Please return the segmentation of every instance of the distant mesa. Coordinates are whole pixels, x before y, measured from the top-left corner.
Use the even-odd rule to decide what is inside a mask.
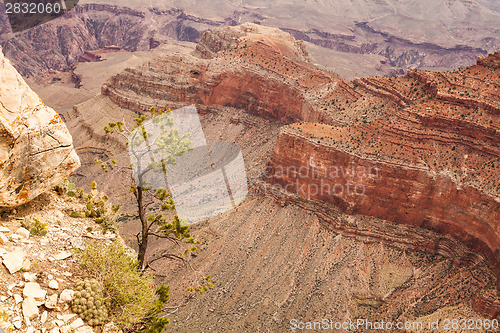
[[[80,166],[80,161],[73,147],[72,138],[67,128],[57,113],[52,109],[44,105],[36,93],[32,91],[12,65],[9,60],[4,57],[0,48],[0,194],[0,207],[11,207],[26,203],[41,194],[49,190],[71,174]]]

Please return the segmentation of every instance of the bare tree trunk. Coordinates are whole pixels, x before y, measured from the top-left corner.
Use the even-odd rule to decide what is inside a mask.
[[[139,218],[141,222],[141,235],[139,241],[139,249],[138,258],[141,269],[144,269],[144,265],[146,252],[148,244],[148,223],[146,218],[144,209],[143,204],[143,192],[142,187],[138,186],[137,189],[137,195],[136,197],[138,205]]]

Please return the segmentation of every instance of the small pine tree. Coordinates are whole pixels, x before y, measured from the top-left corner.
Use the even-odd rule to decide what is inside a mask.
[[[160,170],[165,174],[169,164],[176,164],[176,157],[182,156],[191,150],[189,138],[189,134],[180,135],[178,130],[172,128],[173,120],[168,114],[171,110],[164,111],[160,109],[150,108],[151,115],[150,119],[153,124],[160,126],[160,137],[155,139],[155,145],[146,151],[138,149],[131,149],[132,153],[137,161],[148,159],[146,166],[130,164],[127,168],[135,171],[135,183],[130,186],[130,191],[135,197],[137,204],[138,217],[141,224],[141,231],[136,236],[138,243],[138,259],[143,271],[149,267],[152,262],[146,262],[146,255],[149,238],[153,236],[171,241],[176,244],[184,243],[193,245],[197,243],[190,233],[189,225],[184,223],[176,214],[172,221],[167,221],[162,212],[174,210],[175,206],[170,194],[165,188],[158,188],[154,191],[145,179],[148,173],[155,170]],[[145,125],[147,119],[146,115],[135,118],[135,126],[130,129],[121,121],[111,122],[103,128],[106,134],[121,134],[128,140],[127,144],[137,147],[144,143],[148,144],[148,141],[152,136]],[[106,163],[96,158],[95,162],[99,163],[106,173],[112,166],[117,164],[114,159]],[[179,255],[167,254],[161,256],[165,258],[182,260],[182,254],[197,250],[194,246]],[[155,156],[162,156],[157,160],[153,159],[149,153],[153,151]],[[160,259],[156,257],[153,261]]]
[[[169,165],[175,164],[177,157],[182,156],[192,149],[190,145],[189,134],[180,135],[178,130],[172,128],[173,120],[169,114],[171,110],[162,111],[161,109],[151,108],[149,120],[144,114],[135,119],[134,127],[130,129],[121,121],[107,123],[109,124],[103,128],[107,135],[120,135],[127,139],[127,145],[139,146],[146,143],[150,149],[145,151],[131,149],[135,159],[139,160],[151,152],[162,159],[155,160],[149,155],[146,167],[130,165],[122,167],[134,172],[134,182],[130,187],[130,191],[134,196],[137,207],[138,219],[141,225],[141,231],[136,236],[138,247],[138,254],[139,268],[143,271],[153,268],[152,263],[165,259],[179,260],[187,264],[185,255],[198,249],[196,245],[200,243],[191,235],[189,225],[175,215],[172,220],[167,220],[164,213],[175,209],[175,205],[168,190],[164,188],[153,189],[145,180],[147,173],[153,170],[160,171],[165,175]],[[181,251],[177,254],[166,251],[148,260],[146,255],[150,237],[165,239],[180,247]],[[207,290],[213,287],[209,277],[204,276],[199,272],[188,265],[201,278],[198,286],[188,288],[188,291],[194,291]],[[155,138],[155,147],[149,147],[148,139],[152,138],[152,134],[144,124],[148,120],[160,128],[160,136]],[[150,332],[162,332],[162,328],[169,322],[164,318],[156,318],[150,327],[156,327]],[[105,172],[117,165],[116,160],[104,161],[95,158]],[[167,295],[168,290],[161,289]]]

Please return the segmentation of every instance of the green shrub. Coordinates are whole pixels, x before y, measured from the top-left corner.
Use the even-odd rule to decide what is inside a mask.
[[[85,216],[88,217],[94,218],[94,221],[99,224],[104,228],[104,231],[111,230],[116,230],[116,226],[115,224],[117,217],[117,213],[120,207],[119,205],[112,205],[108,200],[107,196],[98,192],[94,187],[91,192],[84,196],[87,201],[84,212]]]
[[[125,246],[116,240],[109,245],[101,241],[88,241],[85,250],[77,251],[76,258],[88,275],[93,277],[98,285],[102,286],[102,299],[106,302],[108,316],[106,318],[122,327],[135,327],[136,332],[147,327],[147,332],[161,332],[168,323],[168,319],[158,317],[168,299],[168,287],[164,286],[156,288],[151,274],[138,272],[138,261],[128,256]],[[89,320],[95,320],[91,323],[96,324],[96,319],[91,315]],[[87,298],[87,294],[80,294],[80,298]],[[97,324],[103,318],[97,317]],[[101,313],[106,313],[103,308]],[[84,281],[84,289],[87,286]],[[90,281],[91,290],[93,285]],[[92,308],[97,307],[95,303]],[[84,309],[76,308],[80,311]]]
[[[107,196],[97,191],[95,181],[91,183],[92,190],[87,194],[82,194],[82,196],[86,201],[84,208],[82,212],[76,212],[74,211],[70,213],[70,217],[79,218],[88,217],[93,218],[95,222],[102,226],[104,232],[111,230],[116,230],[116,221],[120,205],[112,205],[108,200]]]
[[[30,234],[34,235],[35,236],[43,236],[47,234],[47,225],[36,218],[28,218],[28,219],[21,222],[21,226],[26,229],[29,230]]]
[[[74,197],[80,195],[81,197],[82,190],[78,188],[77,190],[75,184],[71,182],[67,179],[64,179],[61,183],[55,186],[54,189],[59,195],[63,195],[65,194],[71,197]]]
[[[85,217],[85,213],[82,212],[82,213],[74,211],[70,213],[70,217],[77,218],[83,218]]]

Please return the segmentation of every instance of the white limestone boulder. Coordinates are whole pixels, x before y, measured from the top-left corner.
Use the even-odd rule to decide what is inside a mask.
[[[26,203],[42,193],[47,191],[67,177],[80,166],[80,161],[73,147],[72,138],[65,124],[54,110],[44,105],[38,96],[27,84],[11,64],[9,60],[5,58],[0,47],[0,206],[11,207]]]
[[[20,270],[23,266],[25,260],[27,256],[27,254],[23,249],[19,248],[17,248],[17,249],[11,252],[9,252],[3,255],[3,263],[12,275],[13,274]]]

